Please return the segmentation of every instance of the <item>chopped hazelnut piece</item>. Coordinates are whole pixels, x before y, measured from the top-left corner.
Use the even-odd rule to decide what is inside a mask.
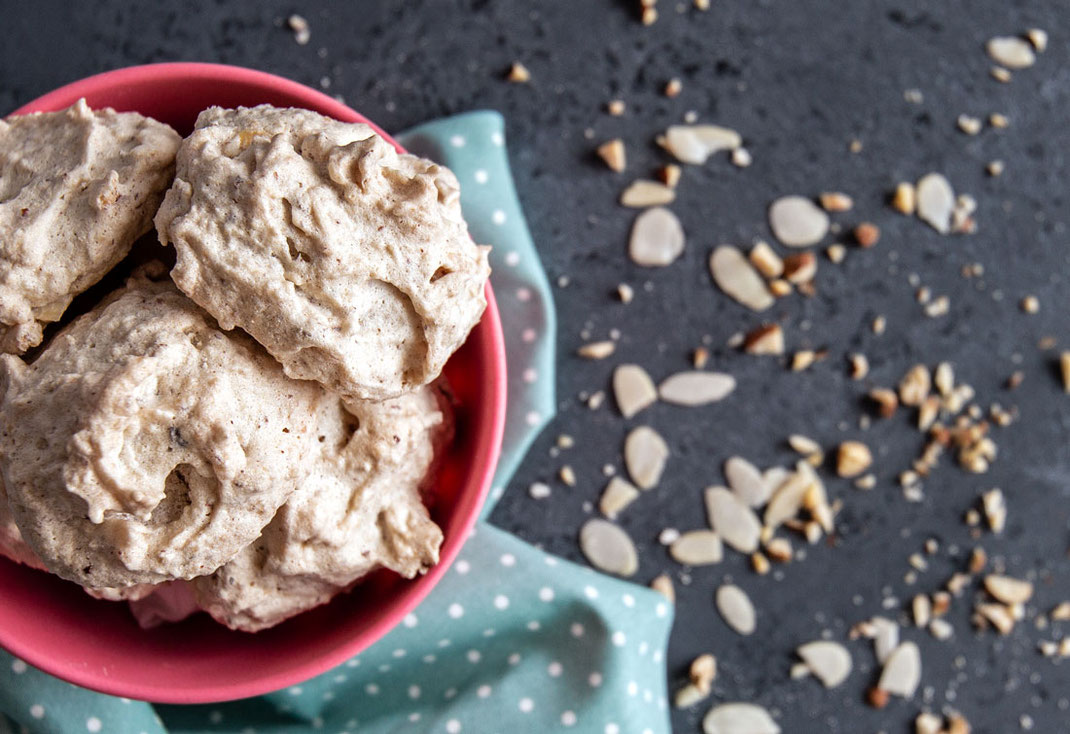
[[[1005,169],[1005,163],[1001,160],[993,160],[986,165],[986,171],[989,176],[996,177],[1001,176]]]
[[[625,283],[620,283],[617,288],[617,293],[619,298],[622,303],[627,304],[633,300],[634,296],[634,289],[629,285]]]
[[[896,394],[893,390],[886,388],[875,388],[868,393],[868,397],[876,403],[878,410],[878,414],[883,418],[889,418],[894,415],[898,407],[899,400]]]
[[[777,278],[768,283],[768,289],[775,297],[780,298],[790,295],[793,291],[792,284],[785,280]]]
[[[899,399],[905,406],[919,406],[929,394],[931,384],[931,380],[928,368],[924,365],[917,364],[908,371],[899,384]]]
[[[867,470],[872,463],[873,458],[870,449],[864,443],[857,441],[845,441],[838,447],[836,472],[840,477],[849,478],[858,476]]]
[[[521,63],[517,61],[512,64],[506,77],[509,82],[518,83],[525,83],[529,81],[531,77],[529,70]]]
[[[854,238],[858,245],[864,248],[871,248],[879,241],[880,235],[880,231],[877,226],[869,222],[863,222],[856,226],[853,231]]]
[[[604,143],[597,148],[597,153],[610,169],[618,173],[624,171],[626,167],[626,152],[624,144],[621,139],[617,138],[608,141]]]
[[[757,355],[780,355],[784,353],[784,340],[783,331],[779,324],[765,324],[753,330],[745,336],[743,348],[745,352]]]

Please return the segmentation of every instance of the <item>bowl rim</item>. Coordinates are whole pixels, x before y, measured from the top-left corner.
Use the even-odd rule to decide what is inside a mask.
[[[507,364],[503,330],[490,280],[485,284],[486,309],[476,328],[488,323],[486,348],[495,368],[483,388],[487,397],[479,418],[489,422],[479,434],[475,450],[480,471],[478,492],[461,495],[454,513],[462,516],[459,528],[442,542],[439,563],[423,576],[408,582],[399,607],[391,615],[382,615],[348,642],[295,668],[248,681],[205,688],[189,687],[180,688],[117,680],[55,661],[52,656],[36,652],[34,645],[10,638],[0,628],[0,647],[37,668],[60,679],[100,693],[159,703],[180,704],[215,703],[252,697],[283,689],[332,669],[376,643],[424,600],[451,566],[471,533],[488,495],[501,452],[507,404]],[[405,151],[387,132],[352,108],[320,91],[284,77],[245,67],[203,62],[166,62],[120,68],[85,77],[52,90],[19,107],[9,115],[64,109],[79,99],[124,85],[217,82],[264,87],[293,98],[302,106],[339,119],[359,118],[400,151]]]

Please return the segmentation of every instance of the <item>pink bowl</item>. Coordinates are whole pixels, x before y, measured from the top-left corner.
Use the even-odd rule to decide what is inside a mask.
[[[31,664],[69,682],[109,694],[164,703],[209,703],[258,695],[303,681],[343,662],[381,638],[428,594],[451,564],[470,531],[487,494],[500,451],[506,403],[506,365],[501,323],[489,283],[486,289],[488,306],[483,318],[444,370],[459,400],[456,440],[437,477],[432,515],[445,534],[440,563],[426,575],[411,582],[385,571],[374,574],[349,594],[256,635],[229,631],[202,614],[175,625],[144,631],[136,625],[125,605],[93,600],[75,585],[0,558],[0,645]],[[84,96],[91,106],[139,112],[170,124],[183,134],[189,134],[198,113],[208,106],[248,106],[262,103],[308,108],[344,121],[372,123],[350,108],[321,93],[287,79],[248,69],[210,64],[178,63],[133,67],[101,74],[64,86],[20,108],[15,114],[63,109]]]

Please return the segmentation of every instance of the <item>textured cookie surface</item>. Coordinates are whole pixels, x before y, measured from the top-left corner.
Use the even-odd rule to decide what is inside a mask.
[[[161,242],[175,245],[178,261],[171,275],[181,289],[216,318],[224,329],[241,327],[265,347],[293,378],[316,380],[330,390],[351,398],[384,399],[433,381],[479,319],[486,305],[483,289],[489,273],[486,250],[472,243],[460,211],[458,183],[450,171],[415,155],[400,155],[367,125],[342,123],[308,111],[263,106],[233,110],[211,108],[200,114],[195,131],[180,147],[175,181],[155,219]]]
[[[0,462],[12,512],[25,540],[52,572],[93,589],[119,588],[211,573],[254,539],[305,477],[303,457],[313,448],[312,415],[323,391],[316,385],[288,380],[276,363],[245,335],[222,333],[205,314],[168,283],[156,283],[140,277],[61,331],[31,366],[10,355],[0,356],[0,382],[5,393],[0,408]]]
[[[60,319],[73,297],[93,284],[125,256],[136,239],[151,229],[153,216],[172,179],[180,136],[168,126],[135,113],[118,113],[109,109],[93,111],[81,100],[64,111],[13,117],[0,121],[0,351],[19,354],[41,342],[43,324]]]
[[[371,571],[384,566],[410,579],[436,563],[443,533],[430,519],[420,493],[451,430],[447,403],[433,386],[380,403],[363,402],[344,407],[337,398],[325,398],[318,417],[322,453],[305,483],[278,512],[259,539],[212,575],[192,581],[199,604],[221,622],[235,629],[255,632],[325,602]]]

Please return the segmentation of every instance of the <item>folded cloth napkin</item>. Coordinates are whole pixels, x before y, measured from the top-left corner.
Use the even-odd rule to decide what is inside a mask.
[[[601,734],[663,734],[669,732],[664,654],[672,617],[671,606],[658,594],[555,558],[481,520],[449,572],[413,614],[376,644],[337,668],[294,687],[255,698],[215,705],[163,706],[110,697],[64,683],[0,651],[0,732],[176,732],[443,732],[447,734],[573,730]],[[502,457],[483,517],[491,510],[535,435],[553,415],[555,319],[550,291],[516,196],[505,149],[502,117],[495,112],[475,112],[422,125],[398,137],[403,146],[451,167],[462,184],[462,206],[474,240],[492,245],[492,277],[506,339],[509,368],[509,403]]]

